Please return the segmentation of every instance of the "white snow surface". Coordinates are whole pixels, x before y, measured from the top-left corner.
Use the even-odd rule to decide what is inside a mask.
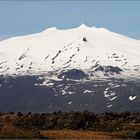
[[[129,100],[132,101],[136,99],[136,96],[129,96]]]
[[[116,66],[124,70],[127,69],[127,75],[131,74],[136,75],[140,74],[140,40],[136,40],[110,31],[104,28],[88,27],[83,24],[77,28],[62,30],[54,28],[56,27],[51,28],[39,33],[17,37],[14,37],[6,40],[0,41],[0,75],[15,75],[40,74],[49,71],[68,69],[76,68],[81,69],[87,71],[97,64],[104,66],[109,66],[107,65]],[[87,41],[83,41],[84,36]],[[100,72],[98,75],[101,76]],[[136,68],[138,70],[133,70]]]
[[[89,90],[85,90],[84,93],[84,94],[88,93],[92,93],[94,91]]]

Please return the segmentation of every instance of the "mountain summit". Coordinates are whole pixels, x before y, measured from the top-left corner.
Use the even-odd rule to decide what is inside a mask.
[[[103,28],[88,27],[82,23],[79,27],[71,29],[65,30],[59,30],[54,27],[46,30],[40,33],[29,35],[11,38],[0,42],[0,75],[15,75],[22,74],[26,75],[30,70],[32,74],[39,74],[43,72],[58,70],[75,69],[81,69],[87,72],[90,70],[95,69],[95,66],[102,67],[111,66],[120,68],[123,72],[123,74],[132,72],[132,73],[137,75],[140,73],[139,69],[140,59],[138,59],[140,55],[140,41],[138,40],[131,39],[122,35],[115,33]]]

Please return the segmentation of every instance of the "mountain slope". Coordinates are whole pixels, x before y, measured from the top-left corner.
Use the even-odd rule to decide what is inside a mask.
[[[14,111],[29,112],[50,112],[62,110],[63,111],[79,111],[88,110],[96,112],[115,111],[140,111],[140,93],[139,95],[140,87],[140,41],[115,33],[103,28],[88,27],[82,24],[80,27],[66,30],[59,30],[53,27],[46,30],[40,33],[8,39],[0,42],[0,111],[5,112]]]

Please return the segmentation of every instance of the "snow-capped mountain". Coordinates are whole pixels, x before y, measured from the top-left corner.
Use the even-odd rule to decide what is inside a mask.
[[[110,66],[117,67],[121,69],[123,74],[140,74],[139,67],[140,69],[140,41],[138,40],[131,39],[122,35],[115,33],[103,28],[88,27],[82,24],[80,27],[72,29],[64,30],[59,30],[53,27],[46,30],[40,33],[18,37],[11,38],[0,42],[0,75],[24,74],[25,75],[30,73],[33,74],[39,74],[43,72],[52,71],[59,71],[69,69],[81,69],[87,72],[92,71],[96,72],[100,68],[105,71],[106,67],[106,66]]]
[[[83,24],[76,28],[64,30],[57,29],[54,27],[39,33],[23,36],[11,38],[6,40],[0,41],[0,111],[22,111],[47,112],[60,110],[64,111],[75,110],[83,110],[85,109],[98,112],[111,111],[140,111],[140,93],[139,95],[140,87],[140,40],[136,40],[110,31],[104,28],[88,27]]]

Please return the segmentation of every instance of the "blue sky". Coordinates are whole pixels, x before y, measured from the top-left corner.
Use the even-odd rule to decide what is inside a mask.
[[[140,1],[41,1],[37,1],[0,1],[0,39],[2,39],[13,36],[22,35],[39,32],[46,29],[46,28],[54,26],[61,29],[68,28],[76,27],[83,23],[89,26],[103,27],[115,32],[123,34],[133,38],[140,39]]]

